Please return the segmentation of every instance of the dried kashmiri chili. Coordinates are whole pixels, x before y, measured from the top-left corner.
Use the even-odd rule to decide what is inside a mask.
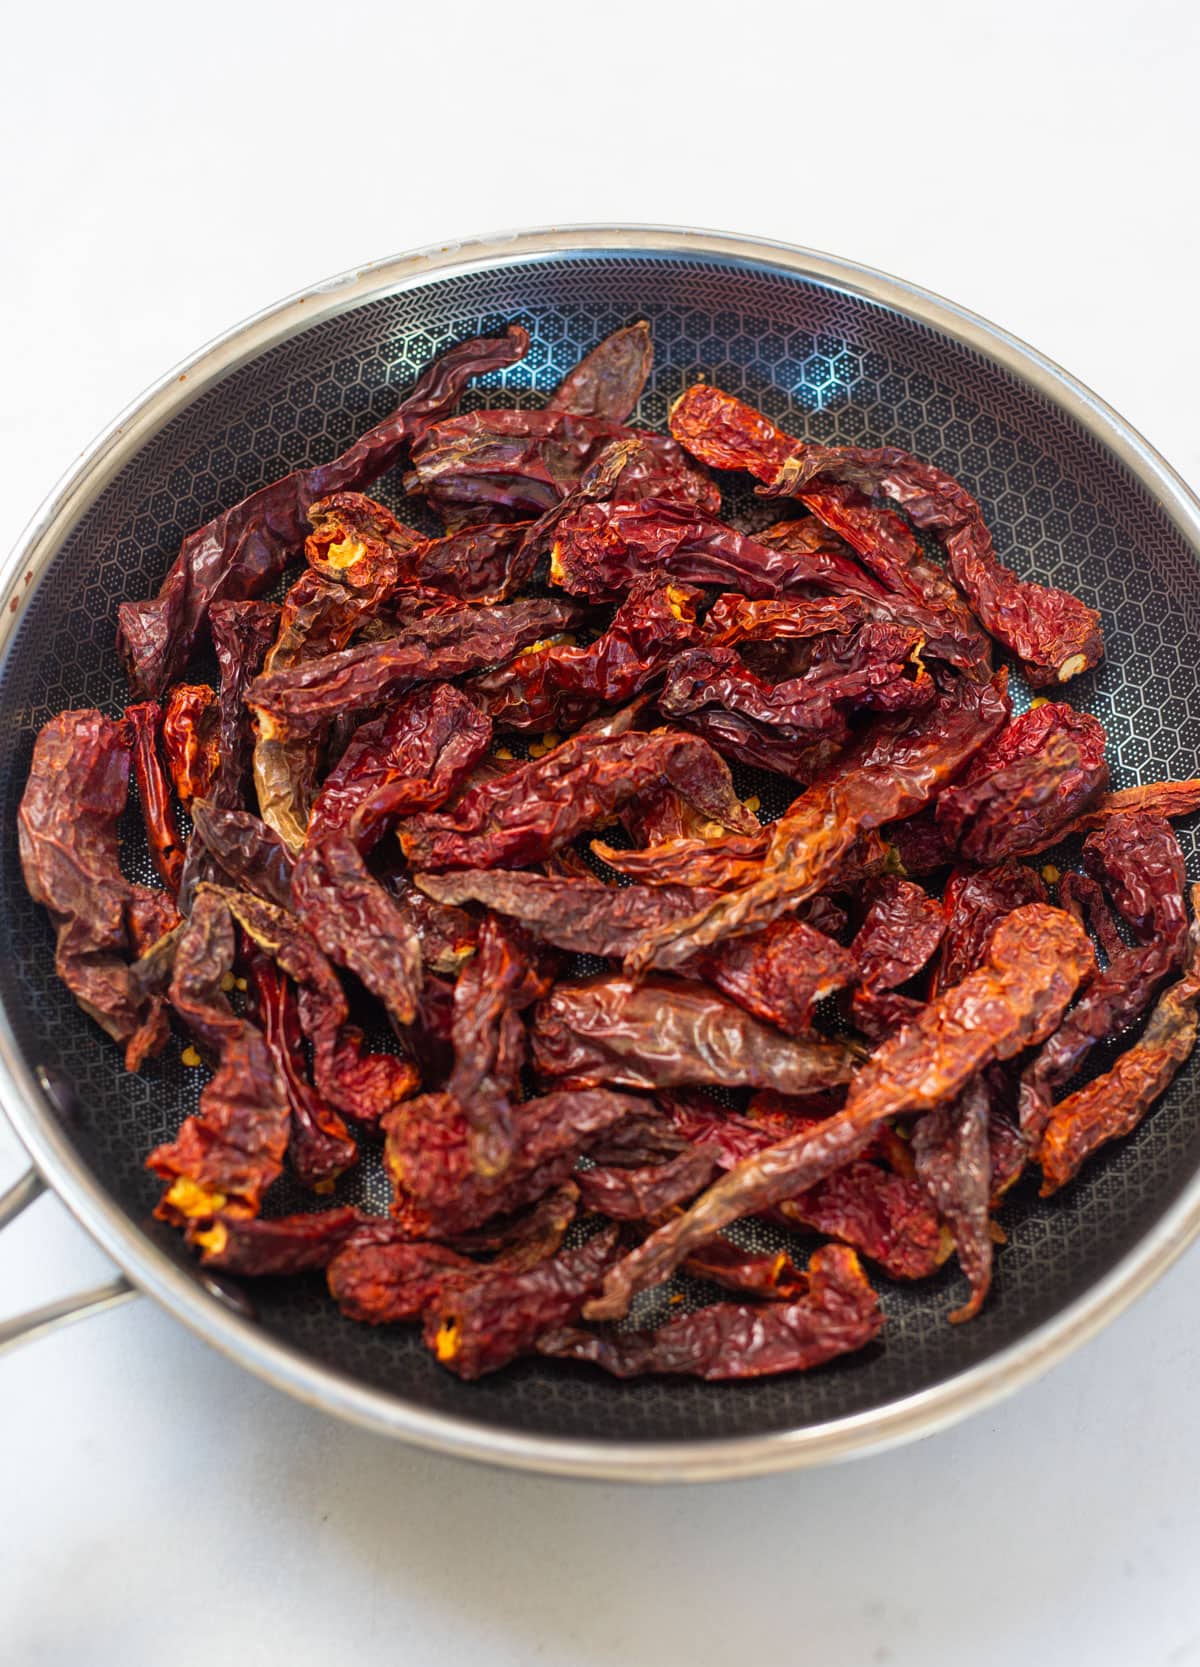
[[[503,668],[475,677],[470,686],[471,693],[501,730],[574,729],[600,706],[624,704],[666,668],[670,660],[699,636],[695,610],[701,594],[692,587],[663,584],[651,578],[638,584],[615,614],[607,630],[585,647],[552,643],[529,648]]]
[[[988,865],[1051,843],[1107,789],[1109,775],[1105,754],[1106,734],[1098,719],[1062,702],[1045,701],[1010,721],[970,762],[960,779],[938,797],[934,818],[952,846],[967,860]]]
[[[665,839],[662,843],[631,851],[618,849],[600,840],[591,841],[591,851],[622,876],[650,885],[678,885],[734,891],[758,877],[772,836],[769,828],[760,828],[757,833],[710,836],[688,834]]]
[[[811,1033],[814,1005],[850,982],[853,977],[853,956],[815,926],[794,918],[777,919],[762,931],[724,942],[681,970],[698,974],[753,1015],[797,1038]]]
[[[949,1314],[952,1322],[960,1323],[977,1315],[991,1285],[993,1250],[988,1218],[992,1168],[989,1138],[989,1095],[981,1078],[975,1078],[952,1104],[939,1106],[915,1122],[912,1141],[917,1174],[952,1233],[960,1266],[970,1285],[969,1301]]]
[[[1200,990],[1200,887],[1191,887],[1193,916],[1186,972],[1162,993],[1139,1040],[1119,1057],[1113,1068],[1057,1104],[1042,1134],[1036,1157],[1043,1171],[1042,1196],[1048,1196],[1070,1181],[1090,1155],[1108,1141],[1129,1135],[1167,1088],[1195,1047],[1198,1026],[1197,1013]]]
[[[656,1231],[607,1275],[603,1298],[588,1305],[588,1318],[619,1319],[637,1292],[661,1282],[694,1247],[742,1215],[760,1211],[820,1181],[861,1152],[884,1117],[910,1112],[927,1112],[953,1100],[991,1060],[1010,1058],[1027,1046],[1041,1042],[1053,1031],[1077,986],[1096,966],[1091,944],[1076,922],[1063,912],[1035,903],[1012,912],[995,930],[984,965],[927,1006],[910,1023],[882,1044],[854,1079],[843,1111],[743,1162],[709,1189],[685,1214]]]
[[[480,927],[476,952],[459,977],[455,990],[451,1036],[455,1059],[446,1089],[461,1107],[469,1128],[469,1146],[472,1165],[478,1176],[491,1177],[502,1174],[512,1160],[515,1137],[513,1105],[525,1056],[526,1042],[521,1013],[547,992],[552,974],[539,961],[519,929],[490,915]]]
[[[415,1089],[418,1075],[410,1062],[391,1055],[364,1053],[362,1033],[347,1023],[349,1011],[344,991],[330,963],[309,933],[289,911],[246,892],[206,885],[199,896],[217,895],[254,942],[297,984],[300,1024],[313,1049],[313,1072],[316,1091],[324,1101],[367,1128],[376,1126],[384,1114]]]
[[[661,1215],[663,1211],[687,1202],[712,1180],[717,1166],[711,1154],[699,1148],[684,1151],[662,1162],[645,1166],[597,1166],[580,1173],[577,1180],[584,1206],[614,1220],[645,1221]]]
[[[775,642],[803,641],[832,634],[847,636],[870,617],[869,610],[855,595],[806,598],[753,599],[738,593],[726,593],[717,597],[708,611],[704,630],[712,637],[714,646],[726,646],[760,641]]]
[[[215,892],[202,891],[176,945],[170,1003],[205,1049],[218,1058],[216,1073],[201,1092],[198,1113],[185,1119],[174,1142],[158,1146],[145,1161],[148,1169],[170,1183],[154,1213],[179,1225],[193,1218],[223,1215],[233,1218],[258,1215],[263,1195],[281,1173],[291,1117],[288,1098],[270,1048],[256,1026],[236,1015],[221,990],[235,962],[235,933],[229,910]]]
[[[424,1314],[424,1336],[439,1362],[461,1377],[470,1380],[497,1369],[535,1348],[540,1335],[577,1317],[586,1297],[596,1289],[616,1249],[618,1228],[612,1226],[601,1230],[575,1249],[565,1250],[521,1274],[491,1267],[460,1278],[443,1278]]]
[[[538,1352],[560,1358],[590,1362],[619,1377],[631,1377],[653,1372],[694,1376],[709,1380],[745,1379],[809,1368],[866,1346],[879,1332],[884,1318],[876,1297],[853,1250],[831,1244],[814,1252],[809,1262],[806,1294],[792,1300],[757,1303],[721,1302],[675,1318],[653,1331],[603,1334],[579,1328],[556,1331],[540,1338]]]
[[[420,534],[400,523],[388,508],[359,492],[338,492],[314,502],[307,513],[311,530],[304,544],[304,557],[312,570],[326,579],[355,589],[385,595],[394,589],[408,569],[412,552],[423,542]]]
[[[213,871],[208,877],[250,892],[284,908],[290,907],[295,859],[282,840],[257,817],[244,810],[219,808],[204,800],[196,800],[192,808],[194,824]]]
[[[30,772],[18,814],[19,849],[25,883],[32,899],[48,909],[56,928],[56,972],[86,1013],[125,1049],[127,1068],[134,1070],[166,1042],[167,1030],[160,999],[145,996],[130,980],[130,963],[179,919],[170,897],[127,882],[120,872],[117,824],[127,802],[130,752],[124,728],[93,709],[63,712],[43,726],[35,742]]]
[[[288,1157],[295,1176],[305,1186],[322,1192],[357,1161],[358,1147],[341,1117],[316,1094],[306,1078],[302,1032],[294,989],[267,956],[256,950],[247,957],[248,977],[256,1017],[286,1092],[290,1114]]]
[[[1058,888],[1059,904],[1081,924],[1086,924],[1097,940],[1110,964],[1124,952],[1126,945],[1121,937],[1100,884],[1088,875],[1072,871],[1063,875]]]
[[[471,376],[508,366],[528,352],[527,331],[512,324],[500,338],[468,340],[450,349],[429,367],[390,417],[371,428],[334,461],[296,471],[263,487],[186,538],[155,599],[120,604],[118,645],[127,663],[132,690],[140,698],[154,698],[181,673],[216,601],[250,598],[267,589],[306,538],[308,509],[329,493],[366,486],[390,469],[407,447],[422,436],[431,423],[454,406]]]
[[[980,871],[955,870],[946,885],[942,903],[945,925],[942,952],[934,981],[935,994],[956,984],[983,963],[988,942],[995,927],[1002,918],[1024,904],[1047,901],[1046,887],[1037,871],[1011,859],[992,868]]]
[[[292,1275],[326,1269],[353,1236],[370,1232],[373,1220],[351,1206],[337,1206],[323,1211],[268,1219],[222,1216],[191,1218],[187,1224],[187,1242],[200,1251],[202,1265],[241,1276],[269,1276]]]
[[[802,1093],[848,1080],[852,1056],[839,1043],[786,1038],[747,1015],[741,1008],[699,985],[656,979],[637,986],[621,978],[557,984],[535,1013],[531,1036],[533,1062],[539,1073],[587,1085],[609,1082],[637,1088],[670,1087],[693,1083],[772,1086],[786,1092]]]
[[[803,1295],[808,1287],[807,1277],[785,1251],[750,1251],[718,1234],[706,1245],[689,1256],[683,1265],[685,1272],[739,1293],[782,1301],[792,1300]]]
[[[162,713],[161,740],[168,773],[183,808],[189,812],[193,799],[207,797],[220,764],[221,743],[217,692],[208,684],[176,684],[170,691]],[[146,704],[126,711],[146,710]]]
[[[826,888],[859,835],[914,811],[930,800],[1000,725],[1006,716],[1007,698],[994,684],[959,681],[951,692],[925,712],[880,718],[770,829],[766,855],[744,882],[686,921],[648,933],[624,963],[632,974],[651,966],[675,967],[697,950],[764,925]]]
[[[547,402],[546,408],[623,424],[636,406],[653,365],[653,346],[649,327],[645,321],[639,321],[607,336],[568,373]]]
[[[338,716],[351,711],[369,712],[417,684],[440,682],[504,662],[534,641],[571,626],[578,616],[572,605],[532,597],[496,607],[463,607],[422,620],[391,640],[364,643],[280,671],[268,670],[252,683],[247,699],[257,716],[260,734],[279,740],[303,740],[318,734]]]
[[[206,796],[220,809],[241,809],[251,770],[254,744],[250,715],[245,706],[245,694],[251,682],[260,672],[280,627],[281,609],[274,603],[252,601],[220,601],[211,606],[208,621],[221,676],[218,703],[218,759],[215,777]]]
[[[292,881],[292,901],[296,914],[330,960],[353,971],[369,991],[382,1002],[395,1022],[403,1027],[414,1020],[423,977],[421,944],[411,917],[368,870],[352,839],[343,834],[334,834],[306,847],[296,865]]]
[[[1098,662],[1104,650],[1098,613],[1067,592],[1022,580],[999,563],[977,503],[954,478],[894,447],[808,446],[791,439],[760,413],[716,389],[700,384],[686,391],[670,410],[670,430],[693,455],[711,466],[747,468],[775,495],[809,499],[815,487],[839,481],[870,495],[880,493],[898,504],[916,526],[934,531],[946,549],[950,575],[987,631],[1020,658],[1029,681],[1036,686],[1068,680]]]
[[[308,841],[316,842],[333,833],[351,829],[361,850],[369,850],[392,819],[440,807],[455,791],[489,749],[493,726],[475,702],[449,684],[438,683],[415,689],[378,718],[361,725],[324,782],[316,798],[308,823]]]
[[[595,1090],[553,1092],[512,1106],[513,1156],[504,1173],[496,1178],[480,1177],[472,1166],[470,1129],[460,1103],[448,1093],[425,1095],[396,1107],[384,1120],[386,1138],[384,1160],[395,1191],[392,1212],[406,1232],[415,1237],[452,1237],[522,1208],[569,1179],[580,1154],[626,1119],[646,1112],[646,1102],[631,1095]]]
[[[404,873],[395,872],[386,876],[385,882],[395,904],[407,921],[418,942],[424,965],[435,973],[457,973],[474,951],[478,934],[478,922],[463,910],[435,902],[414,887]]]
[[[177,895],[184,863],[184,845],[158,749],[162,711],[154,701],[127,706],[124,717],[138,789],[141,812],[151,857],[158,874],[173,895]]]
[[[879,1039],[913,1016],[920,1003],[897,992],[897,988],[916,975],[929,961],[942,939],[944,924],[941,908],[919,885],[894,875],[884,874],[871,883],[867,912],[849,951],[857,965],[857,981],[848,1005],[851,1021],[868,1035]]]
[[[1144,1013],[1162,982],[1181,967],[1186,951],[1188,927],[1183,854],[1170,825],[1160,818],[1132,815],[1113,820],[1086,841],[1083,858],[1095,878],[1105,880],[1123,917],[1129,921],[1139,940],[1133,947],[1123,948],[1094,979],[1021,1078],[1020,1121],[1026,1136],[1036,1141],[1052,1114],[1052,1092],[1078,1071],[1096,1043],[1123,1030]]]
[[[449,814],[416,816],[400,832],[401,849],[412,867],[431,870],[488,866],[517,867],[540,861],[646,788],[666,781],[714,820],[739,830],[758,825],[733,792],[727,766],[701,739],[661,729],[649,734],[573,737],[543,756],[466,792]]]
[[[450,1274],[470,1275],[477,1271],[477,1263],[444,1245],[422,1241],[353,1239],[330,1260],[327,1277],[330,1292],[345,1317],[372,1325],[418,1320],[437,1294],[442,1281]]]

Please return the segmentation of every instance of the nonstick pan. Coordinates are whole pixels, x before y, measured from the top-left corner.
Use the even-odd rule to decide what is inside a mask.
[[[657,360],[639,419],[662,428],[670,398],[701,374],[760,405],[795,434],[825,442],[894,443],[948,467],[979,497],[1001,553],[1024,574],[1078,591],[1103,610],[1109,657],[1069,695],[1101,716],[1109,733],[1114,785],[1196,774],[1200,743],[1200,505],[1160,457],[1106,406],[1054,365],[994,327],[919,289],[843,261],[766,242],[679,229],[582,227],[503,236],[419,251],[332,280],[264,312],[193,357],[120,417],[48,500],[6,565],[0,613],[0,911],[0,1098],[36,1168],[0,1205],[0,1225],[48,1183],[121,1268],[124,1280],[7,1324],[0,1343],[142,1290],[246,1368],[327,1411],[427,1447],[536,1470],[649,1480],[743,1475],[814,1463],[929,1432],[1025,1382],[1107,1321],[1162,1271],[1200,1227],[1200,1091],[1192,1065],[1129,1141],[1108,1148],[1063,1195],[1043,1203],[1026,1183],[1007,1202],[994,1293],[978,1320],[953,1328],[954,1270],[911,1289],[880,1280],[887,1322],[879,1345],[807,1375],[724,1386],[665,1380],[617,1382],[586,1368],[532,1360],[471,1386],[443,1372],[408,1328],[367,1329],[341,1318],[317,1278],[238,1284],[205,1276],[149,1216],[158,1189],[141,1164],[194,1106],[199,1084],[173,1048],[135,1078],[54,976],[51,928],[22,887],[14,821],[37,727],[64,706],[122,707],[123,677],[113,646],[118,601],[153,592],[185,533],[274,476],[332,454],[386,412],[428,359],[451,342],[520,319],[534,337],[528,359],[471,391],[468,403],[536,403],[588,345],[639,315],[652,322]],[[368,1164],[345,1196],[381,1205],[381,1175]],[[1193,874],[1195,836],[1181,831]]]

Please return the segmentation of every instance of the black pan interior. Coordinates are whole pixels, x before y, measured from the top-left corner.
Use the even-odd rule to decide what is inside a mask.
[[[1069,696],[1107,724],[1115,785],[1195,773],[1200,745],[1200,572],[1195,555],[1149,494],[1106,449],[1037,393],[958,343],[875,304],[775,270],[702,258],[618,254],[557,257],[437,280],[333,317],[260,356],[178,415],[101,494],[27,598],[0,679],[0,869],[5,927],[0,994],[25,1058],[68,1079],[79,1107],[73,1137],[87,1163],[132,1219],[144,1222],[157,1194],[141,1160],[194,1106],[201,1075],[180,1063],[178,1045],[134,1079],[53,976],[50,927],[24,893],[17,857],[14,820],[35,730],[59,708],[92,704],[116,712],[125,696],[113,642],[118,601],[154,591],[183,534],[272,477],[331,454],[383,414],[429,358],[454,340],[519,318],[534,337],[529,358],[472,393],[469,403],[534,403],[599,336],[639,315],[652,320],[657,364],[639,418],[661,428],[670,398],[699,374],[754,401],[793,432],[816,440],[897,444],[944,464],[980,498],[1002,554],[1027,575],[1078,590],[1103,609],[1109,656],[1098,672],[1073,684]],[[1107,1150],[1061,1198],[1045,1204],[1024,1184],[1002,1212],[1010,1243],[999,1255],[994,1295],[978,1320],[958,1329],[944,1320],[959,1287],[953,1270],[914,1289],[879,1280],[888,1321],[879,1346],[806,1376],[729,1387],[666,1381],[618,1383],[584,1368],[528,1362],[471,1387],[442,1372],[409,1329],[371,1330],[342,1320],[317,1279],[259,1283],[251,1293],[262,1326],[318,1358],[421,1406],[540,1434],[632,1441],[757,1435],[869,1410],[941,1382],[1009,1345],[1082,1294],[1136,1243],[1191,1179],[1200,1160],[1196,1070],[1189,1068],[1131,1141]],[[344,1195],[383,1203],[382,1176],[370,1162]],[[145,861],[130,825],[130,869]],[[1193,874],[1195,836],[1181,834]],[[780,809],[779,784],[763,803]]]

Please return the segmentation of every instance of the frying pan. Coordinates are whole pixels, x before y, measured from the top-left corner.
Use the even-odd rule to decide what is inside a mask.
[[[576,227],[502,236],[419,251],[342,276],[271,308],[199,352],[121,416],[47,500],[5,567],[0,602],[0,919],[0,1100],[36,1167],[0,1204],[0,1226],[48,1184],[122,1269],[121,1281],[7,1323],[0,1344],[144,1292],[246,1368],[330,1413],[431,1448],[528,1469],[640,1480],[717,1478],[812,1464],[930,1432],[1033,1377],[1111,1318],[1169,1264],[1200,1227],[1200,1099],[1193,1065],[1130,1140],[1107,1149],[1064,1194],[1046,1204],[1024,1183],[1002,1212],[1008,1234],[990,1303],[970,1326],[947,1325],[958,1276],[952,1269],[911,1289],[879,1281],[887,1322],[879,1345],[807,1375],[724,1386],[669,1380],[617,1382],[586,1368],[532,1360],[471,1386],[442,1372],[409,1328],[362,1328],[342,1318],[316,1278],[259,1282],[251,1289],[204,1274],[149,1217],[157,1190],[141,1161],[195,1107],[199,1078],[170,1050],[135,1078],[54,977],[50,925],[23,891],[14,821],[37,727],[67,705],[120,709],[124,682],[113,646],[118,601],[154,592],[183,534],[279,473],[332,454],[394,406],[397,392],[446,344],[519,318],[534,338],[529,358],[473,390],[467,402],[536,403],[587,346],[637,315],[652,321],[657,361],[639,419],[663,427],[670,398],[699,374],[754,401],[795,434],[825,442],[894,443],[947,466],[979,497],[1001,553],[1025,574],[1079,591],[1103,610],[1109,657],[1070,691],[1106,723],[1115,785],[1194,773],[1200,746],[1200,505],[1166,463],[1110,409],[1053,364],[986,322],[917,288],[841,260],[763,241],[686,230]],[[344,1185],[348,1200],[382,1205],[382,1175],[371,1162]]]

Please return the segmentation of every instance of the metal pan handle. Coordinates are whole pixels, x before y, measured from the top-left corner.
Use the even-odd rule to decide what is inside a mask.
[[[0,1353],[74,1321],[122,1304],[140,1293],[122,1275],[109,1283],[63,1298],[0,1323]],[[0,1231],[6,1226],[47,1189],[39,1174],[31,1168],[0,1197]]]

